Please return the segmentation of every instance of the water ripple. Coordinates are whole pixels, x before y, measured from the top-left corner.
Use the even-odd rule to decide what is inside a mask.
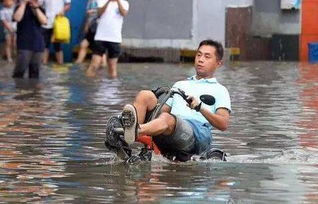
[[[228,162],[207,161],[201,162],[174,163],[160,156],[154,156],[153,161],[128,166],[117,159],[114,154],[106,151],[103,145],[105,123],[110,116],[119,114],[123,105],[132,101],[138,90],[153,88],[161,85],[170,86],[177,80],[183,79],[194,74],[191,64],[120,64],[119,79],[113,80],[107,78],[103,69],[95,79],[85,77],[83,68],[71,65],[62,67],[54,65],[43,67],[40,81],[14,80],[10,78],[12,67],[4,65],[0,76],[0,193],[1,202],[80,203],[205,203],[209,202],[226,203],[254,203],[260,201],[264,203],[315,203],[317,195],[316,191],[318,184],[317,176],[318,136],[318,69],[316,65],[280,62],[242,62],[234,64],[228,64],[216,73],[218,80],[228,88],[231,94],[232,104],[231,124],[229,130],[224,132],[214,130],[213,135],[215,147],[225,150],[228,155]]]

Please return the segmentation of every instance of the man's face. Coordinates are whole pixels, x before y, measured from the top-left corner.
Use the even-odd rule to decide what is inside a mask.
[[[222,65],[222,61],[217,59],[216,55],[216,51],[215,47],[208,45],[202,45],[198,50],[195,57],[195,67],[197,75],[200,78],[208,78],[213,77],[213,75],[216,69],[217,68]]]
[[[4,0],[3,3],[4,6],[7,7],[11,7],[14,3],[14,1],[12,0]]]

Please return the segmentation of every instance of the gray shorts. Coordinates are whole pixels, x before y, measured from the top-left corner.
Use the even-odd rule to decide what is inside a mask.
[[[175,151],[183,151],[189,153],[193,152],[195,148],[195,138],[193,130],[191,125],[185,120],[179,117],[175,116],[176,120],[176,125],[175,130],[173,135],[167,136],[160,136],[154,137],[159,144],[159,148],[165,148],[168,152],[170,148],[172,150]]]

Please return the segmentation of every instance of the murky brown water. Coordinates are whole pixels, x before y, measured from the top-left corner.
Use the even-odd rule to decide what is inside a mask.
[[[43,68],[40,81],[16,80],[11,79],[12,65],[0,64],[0,202],[75,203],[300,203],[318,203],[318,66],[294,63],[265,62],[240,63],[228,65],[217,72],[218,80],[229,88],[232,98],[233,111],[230,130],[223,132],[215,132],[215,146],[222,149],[230,155],[227,162],[201,162],[171,163],[158,156],[152,161],[128,166],[117,161],[112,154],[106,152],[103,143],[105,123],[111,115],[118,114],[125,103],[131,102],[138,90],[163,85],[169,85],[194,73],[191,64],[182,65],[170,64],[120,64],[120,78],[116,80],[108,80],[103,72],[95,79],[85,78],[82,68],[75,66],[62,67],[52,66]]]

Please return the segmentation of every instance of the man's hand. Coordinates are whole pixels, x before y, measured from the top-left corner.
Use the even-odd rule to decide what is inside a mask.
[[[60,16],[64,16],[64,9],[63,9],[56,15]]]
[[[189,102],[188,105],[190,108],[195,110],[199,112],[201,108],[202,102],[192,96],[188,96],[187,101]]]
[[[31,1],[32,0],[21,0],[21,4],[22,4],[26,5],[27,3]]]
[[[39,6],[38,0],[27,0],[30,4],[30,6],[34,8],[38,8]]]

